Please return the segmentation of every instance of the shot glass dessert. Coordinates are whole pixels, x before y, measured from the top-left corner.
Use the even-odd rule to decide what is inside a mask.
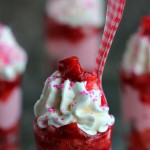
[[[27,56],[23,49],[17,44],[16,40],[13,35],[12,32],[9,27],[0,24],[0,150],[18,150],[19,148],[19,128],[20,124],[21,106],[21,100],[22,98],[20,84],[22,73],[24,72],[27,60]]]
[[[48,0],[46,7],[45,24],[46,47],[49,61],[50,60],[49,64],[54,72],[57,69],[58,63],[61,60],[71,56],[76,56],[81,60],[80,62],[83,67],[88,71],[92,71],[95,66],[95,61],[97,54],[98,51],[101,31],[103,27],[104,21],[104,0]]]
[[[129,147],[127,148],[130,150],[150,150],[150,16],[146,16],[142,18],[141,24],[138,31],[131,37],[128,44],[127,49],[123,58],[122,66],[121,71],[121,88],[122,95],[121,93],[122,105],[122,110],[124,119],[126,122],[130,127],[129,137],[128,142]]]
[[[109,114],[109,108],[103,92],[99,87],[97,78],[94,74],[87,72],[82,69],[80,65],[77,57],[73,56],[59,62],[59,66],[57,71],[55,72],[46,80],[42,94],[40,98],[36,103],[34,107],[35,118],[34,123],[34,132],[37,150],[100,150],[111,150],[111,146],[112,130],[114,122],[114,117]]]
[[[40,98],[36,103],[34,107],[35,118],[34,123],[34,132],[37,150],[104,150],[111,150],[111,142],[112,130],[114,123],[114,117],[109,114],[109,108],[103,91],[101,82],[102,80],[102,75],[106,60],[114,37],[122,16],[125,4],[125,0],[108,0],[108,3],[106,17],[106,21],[102,38],[99,51],[97,49],[97,57],[93,60],[89,60],[89,64],[92,64],[94,60],[95,66],[91,67],[93,72],[93,73],[86,71],[80,66],[78,58],[75,56],[70,57],[59,62],[58,71],[55,72],[46,80],[42,94]],[[77,4],[84,3],[84,0],[80,1],[70,1],[72,2],[70,6],[76,6]],[[57,0],[55,4],[56,7],[61,7],[57,4],[61,2],[61,0]],[[68,15],[67,9],[63,9],[63,10],[60,14],[64,11]],[[63,8],[66,7],[66,3],[60,6]],[[85,10],[83,9],[78,9],[79,13]],[[87,19],[91,21],[91,17],[88,15]],[[94,1],[88,1],[91,7],[91,2],[97,2],[93,0]],[[86,56],[88,60],[89,59],[86,55],[82,55],[83,57],[81,60]],[[87,70],[90,70],[90,65],[89,66]],[[60,21],[64,18],[60,17]],[[83,20],[87,20],[83,16]],[[64,32],[68,34],[71,32]],[[70,7],[71,10],[74,7]],[[87,40],[85,44],[88,44]],[[74,11],[71,13],[74,14]],[[94,48],[91,50],[95,50]]]

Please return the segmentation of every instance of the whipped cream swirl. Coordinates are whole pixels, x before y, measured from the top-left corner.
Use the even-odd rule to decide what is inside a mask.
[[[95,90],[87,91],[85,87],[86,87],[86,82],[73,82],[69,80],[65,80],[62,84],[62,79],[60,74],[57,70],[53,75],[46,80],[44,88],[42,94],[40,98],[36,103],[34,107],[34,111],[35,115],[38,119],[37,122],[38,126],[42,128],[46,128],[47,126],[52,125],[56,127],[60,127],[64,125],[66,125],[73,122],[77,123],[78,127],[86,133],[90,135],[94,135],[98,132],[105,132],[108,128],[108,127],[113,125],[114,123],[114,117],[111,115],[109,115],[109,108],[105,106],[101,106],[101,96],[102,94],[100,90]]]
[[[4,80],[13,81],[18,75],[22,74],[25,70],[26,65],[27,61],[27,55],[22,47],[19,46],[14,37],[12,32],[9,27],[1,25],[0,26],[0,80]]]
[[[91,25],[98,27],[102,27],[104,23],[104,0],[48,0],[48,2],[46,6],[46,13],[51,17],[59,22],[63,24],[67,24],[71,26],[78,26]]]
[[[141,35],[140,30],[138,31],[140,32],[135,33],[129,40],[127,47],[127,49],[124,55],[122,65],[123,70],[127,72],[128,73],[133,73],[137,75],[140,75],[146,73],[150,73],[150,38],[149,36]]]

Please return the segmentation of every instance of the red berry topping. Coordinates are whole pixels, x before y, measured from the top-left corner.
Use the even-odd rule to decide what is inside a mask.
[[[143,30],[143,34],[146,35],[150,35],[150,16],[146,16],[142,18],[141,23]]]
[[[66,59],[65,59],[59,62],[59,70],[63,78],[66,79],[68,78],[69,79],[72,81],[76,81],[80,82],[81,80],[81,76],[82,76],[84,72],[80,65],[78,58],[74,56],[71,57]]]
[[[89,91],[93,89],[93,88],[96,89],[97,89],[97,79],[95,75],[91,73],[85,72],[82,78],[82,81],[87,81],[86,89]]]
[[[76,82],[87,81],[86,89],[88,90],[97,89],[98,85],[97,87],[97,79],[95,75],[91,73],[84,71],[80,65],[79,60],[76,56],[72,56],[72,57],[65,59],[59,62],[59,70],[61,74],[61,76],[65,79],[70,79],[71,81]]]

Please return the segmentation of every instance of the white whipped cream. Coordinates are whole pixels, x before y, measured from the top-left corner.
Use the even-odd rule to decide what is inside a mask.
[[[71,26],[82,26],[86,24],[87,25],[93,25],[98,27],[102,27],[104,23],[104,4],[104,0],[48,0],[46,7],[46,13],[51,17],[59,22],[63,24],[68,24]]]
[[[40,98],[36,103],[34,107],[34,112],[36,117],[38,117],[37,123],[39,127],[44,128],[45,128],[49,125],[52,125],[56,127],[60,127],[64,125],[66,125],[73,122],[77,123],[78,127],[86,133],[90,135],[94,135],[98,132],[105,132],[108,128],[108,127],[113,125],[114,123],[114,117],[111,115],[109,115],[109,108],[107,107],[102,107],[101,104],[101,94],[100,90],[95,90],[87,91],[85,87],[86,87],[86,82],[72,82],[69,80],[65,80],[63,84],[62,85],[62,80],[58,71],[56,71],[53,75],[46,80],[44,88],[42,94]]]
[[[150,37],[141,35],[139,31],[138,33],[134,34],[130,39],[127,46],[127,49],[124,55],[122,65],[123,70],[124,70],[129,73],[133,73],[137,75],[140,75],[144,73],[149,73],[150,71]]]
[[[9,80],[11,81],[15,79],[18,75],[22,74],[25,70],[26,65],[27,61],[27,55],[22,47],[19,46],[15,38],[14,37],[12,32],[9,27],[1,25],[0,26],[0,80]]]

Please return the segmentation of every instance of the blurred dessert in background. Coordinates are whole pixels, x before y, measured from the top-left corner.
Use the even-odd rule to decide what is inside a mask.
[[[14,37],[12,32],[10,28],[1,24],[0,25],[0,150],[18,150],[19,148],[19,133],[20,121],[21,113],[22,105],[21,107],[22,101],[22,94],[20,86],[21,78],[26,66],[27,60],[27,55],[22,47],[19,46],[15,38]]]
[[[61,61],[60,61],[58,70],[56,71],[46,80],[43,91],[40,98],[36,103],[34,107],[35,118],[34,123],[34,130],[36,145],[36,150],[75,150],[79,149],[86,150],[111,150],[112,135],[112,131],[114,123],[114,117],[109,114],[109,108],[102,89],[101,90],[99,86],[97,77],[93,74],[85,71],[80,67],[79,61],[77,57],[74,56]]]
[[[123,116],[126,123],[130,125],[130,129],[128,143],[129,145],[128,149],[131,150],[150,150],[150,16],[144,16],[141,21],[141,24],[137,32],[133,35],[131,37],[128,43],[126,52],[125,52],[121,68],[121,90],[122,110]]]
[[[105,19],[104,10],[104,0],[48,0],[46,7],[45,28],[46,44],[46,48],[49,59],[49,64],[50,64],[53,71],[57,69],[58,62],[61,60],[71,56],[76,56],[81,60],[81,64],[85,69],[89,71],[93,71],[97,54],[99,46],[100,36],[101,30],[102,30]]]

